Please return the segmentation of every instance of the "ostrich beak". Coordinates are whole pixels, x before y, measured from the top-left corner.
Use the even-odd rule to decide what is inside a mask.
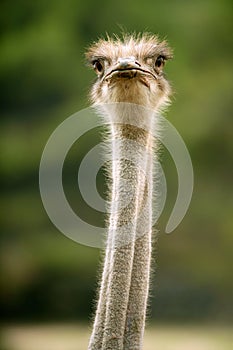
[[[125,58],[119,58],[118,60],[118,64],[117,62],[119,69],[136,68],[140,67],[141,66],[139,62],[136,61],[135,57],[129,57]]]
[[[136,58],[132,56],[133,57],[119,58],[117,62],[117,63],[110,68],[106,73],[103,79],[106,80],[110,79],[114,77],[119,78],[127,78],[131,79],[136,77],[138,73],[144,74],[151,75],[156,79],[157,77],[151,72],[147,69],[143,69],[140,64],[136,59]]]

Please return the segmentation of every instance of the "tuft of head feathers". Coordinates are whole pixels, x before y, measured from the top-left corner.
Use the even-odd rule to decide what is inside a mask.
[[[92,64],[93,60],[100,58],[109,60],[110,62],[115,60],[119,57],[128,56],[132,56],[144,58],[144,57],[163,56],[167,60],[172,58],[172,51],[165,40],[161,41],[159,39],[156,35],[148,33],[138,34],[123,34],[122,39],[118,36],[111,37],[107,35],[107,39],[102,39],[92,44],[86,53],[86,58],[89,64]]]

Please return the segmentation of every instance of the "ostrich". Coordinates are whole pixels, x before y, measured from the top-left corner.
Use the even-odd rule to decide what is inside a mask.
[[[106,241],[105,257],[95,319],[88,349],[93,350],[141,350],[142,346],[145,323],[150,277],[152,234],[152,190],[153,162],[158,152],[156,141],[153,137],[153,130],[156,126],[156,114],[168,105],[171,88],[163,73],[163,68],[166,61],[173,56],[165,40],[160,42],[156,36],[146,33],[141,35],[123,35],[122,39],[117,37],[101,39],[90,47],[86,54],[86,58],[97,74],[97,79],[91,90],[91,100],[109,124],[109,135],[113,160],[109,176],[111,180],[110,195],[110,213],[108,221],[108,229]]]

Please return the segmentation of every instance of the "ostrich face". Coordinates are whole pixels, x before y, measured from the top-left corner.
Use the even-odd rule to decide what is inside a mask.
[[[163,68],[166,61],[171,58],[171,51],[168,47],[165,41],[159,42],[156,36],[145,34],[141,36],[125,36],[122,41],[118,38],[114,39],[101,40],[93,45],[88,51],[86,55],[88,61],[93,67],[97,75],[97,80],[92,88],[91,95],[92,102],[97,103],[127,102],[140,104],[152,108],[161,108],[169,102],[169,96],[171,91],[170,86],[163,73]]]

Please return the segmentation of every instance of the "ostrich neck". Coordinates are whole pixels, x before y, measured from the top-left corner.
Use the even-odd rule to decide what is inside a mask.
[[[153,127],[153,117],[152,113],[140,106],[126,104],[109,106],[104,114],[110,124],[112,159],[111,175],[112,181],[110,200],[110,213],[106,246],[106,252],[99,298],[93,331],[88,350],[105,350],[109,349],[128,350],[141,350],[144,329],[149,282],[151,247],[152,205],[152,183],[153,161],[152,157],[153,143],[152,131]]]

